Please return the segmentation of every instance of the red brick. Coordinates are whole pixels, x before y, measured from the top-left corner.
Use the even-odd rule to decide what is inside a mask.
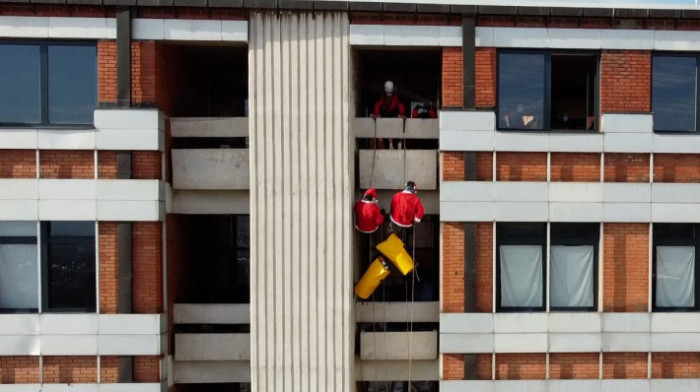
[[[40,178],[68,179],[91,179],[95,178],[95,166],[94,151],[88,150],[40,150]]]
[[[97,357],[91,356],[43,356],[43,383],[60,383],[64,384],[83,383],[93,383],[97,382]]]
[[[648,312],[649,230],[648,224],[642,223],[605,223],[603,231],[604,262],[603,266],[604,282],[603,304],[605,312]]]
[[[600,107],[602,112],[650,112],[651,92],[651,51],[621,50],[603,50],[601,54],[600,67]]]
[[[598,353],[552,353],[549,360],[550,372],[550,379],[598,379],[599,375],[600,361]]]
[[[36,178],[36,152],[33,150],[0,150],[0,178]]]
[[[653,352],[651,357],[652,365],[652,378],[700,378],[700,353],[696,352]]]
[[[649,182],[650,178],[650,163],[649,154],[615,153],[606,153],[604,160],[604,182]]]
[[[673,183],[700,183],[700,154],[654,154],[654,182]]]
[[[547,181],[547,153],[516,152],[500,152],[496,154],[496,172],[498,181]]]
[[[526,353],[524,354],[496,354],[496,380],[538,380],[545,379],[546,373],[546,355],[538,353],[530,354]]]
[[[0,356],[0,384],[34,384],[39,383],[40,376],[39,357],[37,356]]]
[[[552,182],[599,182],[601,175],[601,159],[600,154],[590,153],[551,153],[550,178]]]
[[[648,353],[615,353],[605,352],[603,355],[603,379],[643,379],[647,378],[648,370]]]

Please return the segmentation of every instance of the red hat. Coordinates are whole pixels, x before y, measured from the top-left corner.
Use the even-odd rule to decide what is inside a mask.
[[[371,188],[367,189],[364,195],[365,196],[370,196],[374,199],[378,198],[377,197],[377,192],[375,188]]]

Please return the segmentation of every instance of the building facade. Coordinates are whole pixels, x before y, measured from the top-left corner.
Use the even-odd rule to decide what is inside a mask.
[[[193,0],[18,1],[0,3],[0,391],[449,391],[696,391],[700,389],[700,320],[697,285],[700,208],[697,73],[700,49],[700,11],[694,6],[549,3],[534,5],[512,3]],[[415,273],[404,276],[394,269],[366,302],[353,297],[353,286],[377,254],[372,248],[387,234],[363,235],[354,230],[352,206],[367,188],[377,188],[382,209],[409,179],[415,181],[427,215],[409,233],[406,248],[418,266]],[[385,80],[393,80],[407,118],[371,118]],[[416,118],[423,106],[436,109],[438,118]]]

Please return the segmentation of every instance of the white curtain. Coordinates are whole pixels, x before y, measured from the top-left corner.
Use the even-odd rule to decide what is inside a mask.
[[[692,246],[657,246],[656,249],[656,306],[663,307],[693,307],[695,300],[694,294],[695,290],[695,248]]]
[[[554,307],[593,307],[594,291],[593,293],[594,281],[593,265],[594,257],[594,247],[590,245],[576,246],[565,246],[557,245],[551,247],[551,271],[550,278],[551,290],[550,305]]]
[[[0,244],[0,308],[5,309],[34,309],[38,308],[38,291],[37,246],[28,244]]]
[[[543,307],[542,298],[543,289],[542,268],[542,247],[538,245],[499,245],[500,258],[501,306],[508,307]]]

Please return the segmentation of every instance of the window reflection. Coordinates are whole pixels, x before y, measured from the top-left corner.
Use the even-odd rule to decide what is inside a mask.
[[[41,122],[41,89],[40,66],[40,45],[17,45],[11,44],[9,45],[0,45],[0,123],[36,123]]]
[[[652,105],[654,129],[664,131],[696,131],[696,120],[695,116],[696,104],[696,57],[670,56],[654,56],[653,61],[652,92]]]
[[[502,53],[499,58],[499,114],[499,128],[522,129],[542,129],[543,109],[543,102],[545,91],[545,56],[541,54],[528,54]]]

